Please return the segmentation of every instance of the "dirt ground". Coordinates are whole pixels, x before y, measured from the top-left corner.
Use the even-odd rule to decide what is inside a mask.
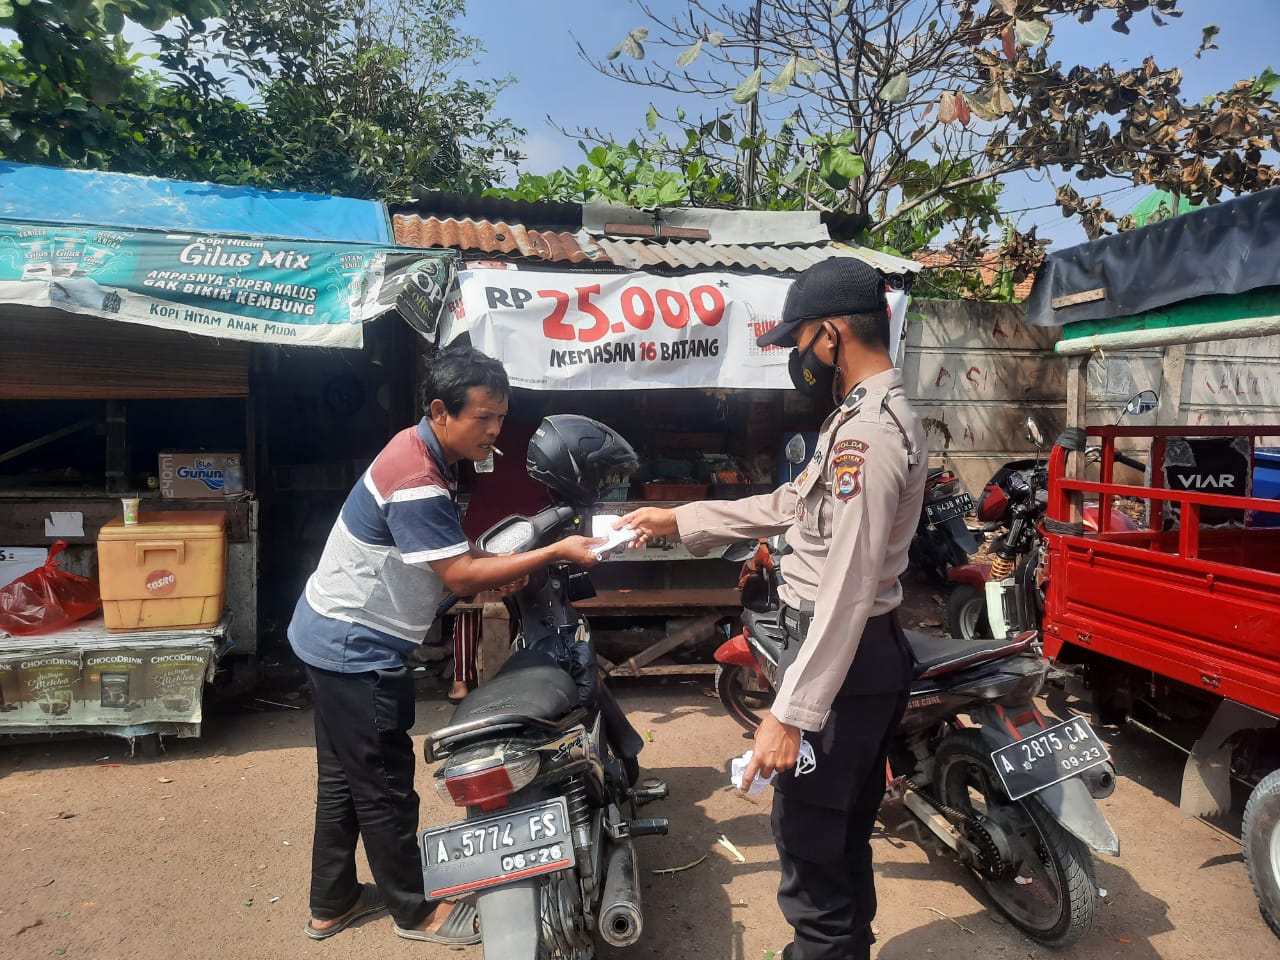
[[[320,944],[304,939],[314,770],[311,712],[302,710],[210,716],[199,739],[170,741],[159,759],[130,758],[121,740],[30,741],[0,745],[0,956],[16,958],[279,958],[406,958],[449,954],[445,949],[397,939],[385,914]],[[1166,960],[1277,956],[1279,947],[1258,916],[1236,838],[1202,821],[1180,819],[1175,804],[1182,762],[1172,749],[1143,733],[1106,731],[1123,778],[1104,809],[1122,839],[1123,856],[1098,863],[1098,879],[1106,894],[1097,929],[1085,943],[1054,952],[1029,942],[987,910],[964,870],[918,844],[907,831],[882,830],[874,841],[881,907],[877,923],[879,960],[1027,958]],[[618,691],[635,724],[652,737],[642,759],[648,772],[668,780],[672,796],[644,813],[671,819],[670,837],[640,840],[647,928],[639,946],[604,957],[758,960],[787,943],[788,931],[773,899],[778,867],[769,834],[766,793],[754,803],[727,789],[726,760],[747,747],[740,730],[724,714],[706,682],[635,681]],[[419,767],[424,823],[441,823],[455,814],[436,798],[427,769]],[[421,700],[415,741],[449,716],[442,698]],[[723,833],[746,857],[741,864],[715,842]],[[702,864],[672,876],[652,871],[687,864],[706,854]],[[465,960],[482,956],[479,948],[450,954]]]

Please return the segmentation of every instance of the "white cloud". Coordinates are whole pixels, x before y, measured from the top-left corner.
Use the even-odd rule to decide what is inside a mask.
[[[526,136],[520,149],[527,159],[520,164],[521,170],[536,174],[544,174],[566,166],[575,167],[586,160],[575,140],[558,134],[553,135],[533,133]]]

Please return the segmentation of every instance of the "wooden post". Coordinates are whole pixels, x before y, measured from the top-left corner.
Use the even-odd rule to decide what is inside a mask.
[[[1156,423],[1161,426],[1176,425],[1182,421],[1183,377],[1187,347],[1186,343],[1178,343],[1165,346],[1162,361],[1162,380],[1159,391],[1159,401],[1156,411]]]
[[[1074,357],[1068,362],[1067,375],[1067,398],[1065,414],[1067,427],[1084,429],[1087,425],[1088,367],[1090,355],[1086,353]],[[1067,463],[1067,478],[1071,480],[1083,480],[1085,472],[1085,457],[1082,451],[1069,457]],[[1083,523],[1083,497],[1079,491],[1070,491],[1070,522],[1076,524]]]
[[[501,602],[483,604],[481,615],[481,630],[476,652],[476,670],[477,684],[482,685],[493,678],[509,658],[511,645],[510,622],[510,614],[505,604]]]
[[[129,464],[126,425],[126,407],[124,401],[116,399],[107,400],[106,421],[106,445],[105,472],[106,489],[110,493],[132,492],[129,488],[128,468]]]

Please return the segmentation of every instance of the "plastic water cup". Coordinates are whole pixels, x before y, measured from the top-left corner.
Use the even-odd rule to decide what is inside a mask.
[[[137,525],[139,521],[139,498],[122,498],[123,514],[123,521],[125,525]]]

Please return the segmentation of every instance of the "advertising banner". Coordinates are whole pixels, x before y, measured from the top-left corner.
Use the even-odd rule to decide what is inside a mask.
[[[503,362],[513,386],[542,390],[708,388],[793,389],[787,370],[789,348],[758,348],[756,338],[777,324],[791,279],[711,272],[669,278],[642,273],[617,274],[551,273],[470,268],[459,273],[456,291],[445,308],[441,337],[445,343],[468,332],[473,346]],[[894,348],[900,339],[906,304],[905,294],[890,294]]]
[[[0,728],[96,727],[133,727],[152,722],[195,724],[201,723],[203,688],[214,651],[214,641],[207,637],[185,643],[158,641],[99,641],[55,649],[36,647],[26,652],[9,647],[0,657]]]
[[[361,347],[363,323],[391,309],[407,277],[420,269],[428,270],[433,282],[424,286],[449,288],[441,272],[453,273],[451,251],[412,251],[346,244],[11,222],[0,222],[0,302],[23,304],[184,331],[199,335],[272,343],[332,347]]]

